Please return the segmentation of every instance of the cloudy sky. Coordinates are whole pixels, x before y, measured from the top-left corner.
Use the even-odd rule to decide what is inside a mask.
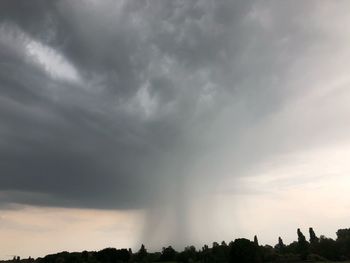
[[[288,243],[296,238],[296,227],[305,231],[312,225],[317,233],[333,237],[338,228],[349,227],[350,147],[350,22],[348,1],[181,1],[173,0],[83,1],[5,0],[0,2],[0,259],[17,255],[34,257],[65,250],[96,250],[109,246],[138,248],[143,241],[150,250],[171,244],[180,249],[189,244],[199,245],[242,237],[252,238],[256,233],[261,243],[275,244],[279,235]]]

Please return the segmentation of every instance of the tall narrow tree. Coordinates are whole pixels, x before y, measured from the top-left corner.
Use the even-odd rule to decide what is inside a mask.
[[[257,235],[255,235],[254,238],[254,244],[257,246],[259,246]]]
[[[309,239],[310,243],[310,244],[314,244],[319,242],[319,239],[316,235],[312,227],[309,228],[310,241]]]
[[[300,253],[301,259],[305,260],[307,258],[308,252],[308,243],[304,235],[298,227],[297,231],[298,239],[298,252]]]

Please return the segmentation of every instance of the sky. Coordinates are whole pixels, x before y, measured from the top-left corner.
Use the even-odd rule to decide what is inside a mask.
[[[261,244],[276,244],[280,235],[286,244],[296,239],[296,229],[300,227],[304,233],[312,226],[316,232],[334,238],[337,229],[349,227],[350,147],[350,34],[349,1],[288,1],[132,0],[125,1],[69,0],[5,0],[0,2],[0,258],[11,258],[15,255],[36,257],[61,251],[97,250],[106,247],[130,247],[137,250],[143,242],[149,250],[158,250],[167,245],[180,249],[194,243],[199,249],[202,245],[257,235]]]

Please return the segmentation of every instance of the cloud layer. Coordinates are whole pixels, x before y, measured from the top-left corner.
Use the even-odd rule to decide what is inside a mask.
[[[340,144],[348,139],[349,94],[347,90],[349,58],[347,16],[343,11],[347,9],[348,2],[337,3],[309,1],[297,4],[293,1],[217,1],[49,1],[0,1],[0,203],[4,208],[12,204],[103,209],[149,208],[149,231],[153,231],[162,219],[169,217],[178,235],[186,239],[186,228],[192,197],[231,190],[235,193],[258,193],[260,189],[248,190],[239,184],[241,178],[259,175],[261,164],[285,153],[296,152],[331,144]],[[230,181],[233,187],[220,187]]]

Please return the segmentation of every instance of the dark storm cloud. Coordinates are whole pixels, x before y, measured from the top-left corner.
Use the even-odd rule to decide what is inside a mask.
[[[220,152],[229,138],[229,146],[244,147],[240,139],[245,128],[274,112],[285,99],[287,83],[283,83],[284,66],[290,62],[292,55],[302,52],[302,46],[297,40],[302,39],[304,44],[310,40],[298,22],[281,19],[285,14],[291,17],[302,10],[283,3],[262,5],[249,1],[58,1],[0,1],[0,58],[0,190],[3,194],[0,202],[75,207],[118,208],[146,207],[158,197],[160,187],[176,191],[184,185],[182,181],[193,170],[192,166],[211,156],[209,152]],[[50,67],[28,53],[29,43],[38,43],[50,51],[43,51],[53,54],[75,69],[78,77],[73,81],[50,73]],[[232,158],[240,161],[238,167],[261,157],[259,152],[248,161],[237,152]]]

